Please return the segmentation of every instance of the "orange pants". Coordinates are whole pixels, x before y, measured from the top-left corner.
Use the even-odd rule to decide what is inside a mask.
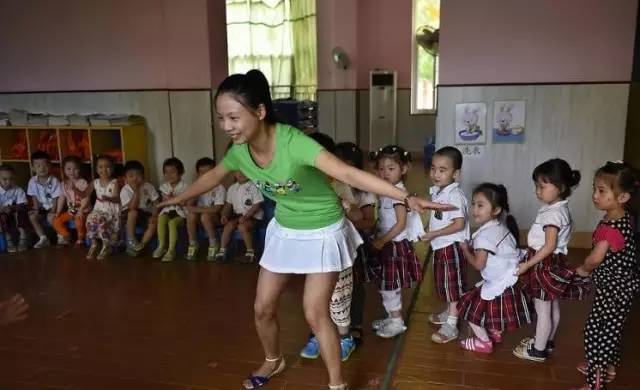
[[[67,222],[75,218],[75,224],[77,231],[78,236],[77,240],[83,240],[86,235],[86,228],[85,224],[86,216],[83,214],[74,215],[68,212],[64,212],[57,217],[53,220],[53,226],[58,234],[64,237],[69,237],[70,233],[66,225]]]

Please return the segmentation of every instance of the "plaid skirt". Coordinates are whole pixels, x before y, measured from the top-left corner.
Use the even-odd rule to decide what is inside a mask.
[[[457,303],[460,317],[473,324],[490,330],[501,331],[511,331],[531,323],[533,318],[534,313],[533,308],[526,296],[517,284],[505,289],[503,293],[491,300],[485,300],[481,298],[481,287],[475,287],[463,295]]]
[[[588,278],[582,278],[576,274],[575,269],[567,261],[567,256],[563,254],[551,254],[533,267],[527,272],[520,276],[520,285],[524,292],[532,298],[536,298],[545,301],[549,301],[559,299],[580,300],[585,299],[590,291],[590,283]],[[523,261],[533,256],[536,252],[533,248],[528,248],[526,257]]]
[[[459,300],[466,290],[467,261],[459,246],[460,244],[457,242],[446,247],[434,250],[433,255],[434,283],[437,296],[442,300],[448,302],[454,302]]]
[[[422,271],[420,262],[415,253],[411,243],[407,239],[397,242],[393,241],[389,242],[379,251],[372,251],[371,257],[367,263],[367,271],[369,278],[375,281],[378,285],[379,290],[386,291],[395,290],[401,288],[411,288],[413,283],[421,280],[422,276]]]

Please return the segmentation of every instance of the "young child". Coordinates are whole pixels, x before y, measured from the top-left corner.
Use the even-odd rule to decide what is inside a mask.
[[[158,235],[158,246],[154,251],[152,256],[156,259],[162,258],[162,262],[170,262],[174,260],[179,228],[184,222],[187,214],[185,208],[181,205],[172,205],[161,209],[158,219],[157,233]],[[165,160],[163,164],[163,172],[165,181],[159,188],[162,197],[162,201],[166,201],[182,193],[187,188],[187,184],[181,179],[184,173],[184,164],[177,158],[173,157]],[[169,237],[169,241],[167,246],[167,232]]]
[[[262,194],[254,184],[245,175],[237,170],[234,174],[236,182],[229,187],[227,194],[226,203],[222,211],[221,222],[224,226],[222,234],[220,250],[215,256],[216,260],[221,260],[225,259],[226,249],[236,228],[239,230],[244,242],[246,250],[244,257],[244,263],[253,263],[255,259],[255,255],[253,245],[253,235],[256,222],[262,220],[263,216],[262,203],[264,199]]]
[[[60,182],[56,177],[49,174],[50,164],[50,157],[46,152],[40,151],[35,151],[31,157],[31,163],[35,174],[28,183],[27,194],[31,197],[32,207],[29,213],[29,217],[32,227],[39,238],[34,247],[38,249],[49,246],[50,242],[46,235],[40,219],[45,218],[51,224],[58,210],[58,199],[61,195]]]
[[[356,341],[351,333],[352,320],[351,316],[352,308],[352,298],[354,283],[353,266],[340,272],[330,300],[330,313],[332,322],[336,325],[340,337],[341,361],[347,361],[356,348]],[[327,179],[338,196],[345,211],[346,216],[352,221],[361,221],[364,217],[361,211],[356,204],[356,191],[348,185],[327,177]],[[314,359],[320,356],[319,341],[312,331],[307,343],[300,353],[301,358]],[[319,132],[315,132],[309,135],[328,151],[337,155],[338,147],[330,136]],[[359,154],[359,162],[361,166],[363,162],[362,152],[358,148]],[[340,154],[346,152],[346,147],[341,143]],[[370,225],[375,226],[375,221],[372,210],[370,217],[373,221]],[[356,150],[348,154],[354,161],[358,160],[353,155]],[[372,195],[373,199],[371,205],[376,201],[375,195]],[[337,156],[344,161],[344,155]],[[362,322],[360,315],[360,327]],[[360,328],[360,338],[362,333]]]
[[[193,200],[187,206],[187,228],[189,239],[189,245],[186,258],[189,260],[195,260],[199,249],[198,236],[198,223],[200,222],[207,233],[209,241],[207,260],[213,261],[219,248],[216,236],[216,226],[220,224],[220,214],[225,203],[226,191],[224,185],[218,185],[211,190],[199,196],[195,205]],[[206,157],[199,159],[196,163],[196,169],[198,178],[215,167],[215,163],[213,159]]]
[[[528,244],[527,256],[519,266],[518,270],[525,292],[533,299],[537,317],[535,338],[524,338],[512,353],[519,358],[543,363],[554,348],[554,339],[560,320],[559,298],[582,299],[586,291],[584,286],[574,282],[575,272],[567,262],[568,246],[573,227],[568,205],[568,199],[572,192],[572,188],[578,185],[581,173],[572,169],[565,160],[554,158],[539,165],[533,171],[532,178],[535,184],[535,192],[537,197],[544,205],[539,209],[534,222],[529,231],[527,240]]]
[[[65,177],[62,187],[62,191],[67,208],[67,210],[58,214],[53,222],[53,226],[58,235],[58,245],[67,245],[70,241],[70,233],[65,224],[71,220],[75,220],[75,224],[77,231],[76,245],[82,245],[86,234],[85,225],[86,214],[88,206],[90,189],[87,181],[80,176],[81,160],[75,156],[66,156],[62,162],[62,166]]]
[[[431,340],[437,343],[446,343],[457,338],[459,334],[457,303],[466,290],[467,261],[459,246],[470,238],[470,231],[468,217],[468,202],[457,181],[459,178],[462,165],[462,153],[455,147],[447,146],[436,151],[432,159],[430,174],[433,185],[430,190],[432,201],[439,203],[446,203],[455,205],[458,209],[446,212],[432,211],[429,220],[429,230],[421,239],[431,243],[433,254],[434,284],[437,296],[449,305],[442,313],[429,315],[429,322],[441,326],[437,332],[431,335]]]
[[[0,165],[0,229],[5,235],[8,253],[14,253],[18,251],[25,251],[28,247],[26,232],[29,222],[27,200],[24,190],[14,184],[13,179],[15,171],[13,167],[9,165]],[[19,239],[17,247],[16,244],[16,239]]]
[[[509,213],[508,195],[505,186],[491,183],[483,183],[473,191],[472,206],[472,214],[476,223],[480,226],[472,236],[471,247],[466,243],[461,243],[461,248],[468,262],[481,273],[482,281],[460,298],[457,307],[461,317],[468,322],[475,336],[460,341],[460,346],[464,349],[481,353],[492,353],[494,343],[502,342],[502,333],[507,330],[511,331],[530,323],[532,314],[525,295],[518,286],[516,273],[520,259],[520,252],[517,247],[519,232],[516,221]]]
[[[102,155],[97,157],[96,161],[98,178],[93,181],[92,186],[96,194],[96,201],[92,211],[87,217],[87,236],[91,241],[91,245],[87,254],[87,259],[90,260],[94,258],[98,249],[98,240],[102,241],[102,247],[97,256],[97,260],[104,260],[111,252],[111,244],[118,240],[118,234],[120,227],[120,221],[121,207],[119,195],[118,181],[113,177],[114,165],[114,161],[112,157],[107,155]]]
[[[595,207],[606,212],[593,234],[593,247],[591,252],[576,272],[583,277],[590,276],[596,287],[595,298],[584,328],[584,342],[587,361],[578,365],[578,370],[587,376],[587,385],[582,389],[604,389],[607,383],[615,379],[617,366],[620,364],[623,327],[629,315],[633,300],[640,289],[640,273],[637,243],[633,240],[634,222],[629,206],[634,203],[640,190],[640,184],[637,173],[627,165],[620,161],[608,163],[597,170],[594,178],[592,199]]]
[[[371,238],[375,233],[376,222],[375,209],[377,198],[375,194],[365,191],[354,189],[355,206],[346,211],[346,216],[355,226],[364,242],[359,248],[353,267],[353,281],[352,298],[350,307],[351,327],[351,334],[357,334],[353,337],[362,343],[363,333],[363,324],[365,293],[364,283],[371,281],[367,272],[371,249]],[[364,170],[364,158],[362,150],[354,143],[350,142],[336,144],[336,156],[349,165]]]
[[[131,160],[124,165],[125,184],[120,192],[120,199],[122,207],[122,220],[126,222],[127,244],[127,253],[131,256],[137,256],[150,241],[156,232],[157,226],[157,217],[158,211],[155,206],[159,203],[160,196],[153,185],[145,181],[145,177],[144,166],[139,161]],[[138,224],[146,226],[141,242],[136,238],[135,231]]]
[[[378,218],[376,238],[372,241],[372,246],[375,251],[373,255],[371,268],[375,277],[379,282],[379,291],[382,297],[382,303],[388,314],[387,318],[373,321],[372,326],[378,336],[385,338],[391,338],[403,333],[406,329],[402,315],[401,288],[411,288],[412,283],[421,280],[421,266],[410,241],[416,241],[425,233],[418,213],[408,211],[402,202],[381,195],[378,199]],[[389,145],[374,153],[378,174],[382,179],[401,189],[405,189],[403,179],[409,169],[410,159],[410,154],[400,147],[395,145]]]

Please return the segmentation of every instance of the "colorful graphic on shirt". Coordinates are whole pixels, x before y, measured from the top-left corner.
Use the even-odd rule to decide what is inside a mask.
[[[256,186],[262,191],[270,195],[287,195],[291,193],[296,193],[301,191],[301,187],[296,181],[292,179],[288,179],[285,183],[272,183],[268,181],[264,181],[260,180],[255,181]]]

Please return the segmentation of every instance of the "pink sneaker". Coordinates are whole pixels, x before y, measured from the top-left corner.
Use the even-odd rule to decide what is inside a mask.
[[[493,345],[491,341],[483,341],[478,338],[474,337],[470,337],[462,340],[459,343],[461,347],[466,350],[481,353],[492,353],[493,349]]]

